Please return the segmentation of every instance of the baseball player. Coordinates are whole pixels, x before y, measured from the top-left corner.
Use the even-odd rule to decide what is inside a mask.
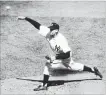
[[[98,67],[92,67],[94,68],[86,66],[83,64],[74,62],[72,59],[72,51],[69,46],[68,43],[67,39],[59,32],[59,25],[56,23],[52,23],[49,27],[42,25],[38,22],[32,19],[27,17],[19,16],[18,18],[19,20],[23,20],[27,21],[32,24],[35,28],[39,30],[39,32],[38,33],[45,37],[49,43],[52,50],[53,50],[54,54],[54,56],[45,56],[46,60],[47,58],[46,66],[45,64],[43,75],[44,73],[43,84],[38,86],[38,87],[34,89],[34,91],[45,90],[47,90],[48,86],[48,82],[50,75],[50,69],[54,69],[65,68],[69,69],[70,71],[74,70],[75,71],[86,71],[96,74],[94,75],[98,75],[101,79],[103,77],[102,75],[97,68]]]

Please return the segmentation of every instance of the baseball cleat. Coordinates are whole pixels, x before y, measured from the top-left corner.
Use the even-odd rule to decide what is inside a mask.
[[[47,86],[45,86],[39,85],[38,87],[33,90],[35,91],[46,90],[47,90]]]
[[[95,75],[97,75],[101,78],[103,78],[102,74],[100,72],[97,68],[98,67],[94,67],[94,71]]]

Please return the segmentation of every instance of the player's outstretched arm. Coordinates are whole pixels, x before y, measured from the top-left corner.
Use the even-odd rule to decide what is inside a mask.
[[[19,16],[18,19],[21,20],[25,20],[32,24],[35,28],[40,29],[41,24],[38,22],[30,18],[22,16]]]

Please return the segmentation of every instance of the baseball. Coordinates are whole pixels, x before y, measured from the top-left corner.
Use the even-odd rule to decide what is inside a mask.
[[[10,6],[6,6],[6,10],[10,10],[12,8]]]

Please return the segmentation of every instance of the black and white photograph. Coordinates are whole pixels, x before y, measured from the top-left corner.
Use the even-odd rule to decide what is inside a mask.
[[[106,95],[106,1],[104,0],[44,0],[0,0],[0,52],[0,74],[1,90],[0,95],[39,95],[37,94],[46,95]]]

